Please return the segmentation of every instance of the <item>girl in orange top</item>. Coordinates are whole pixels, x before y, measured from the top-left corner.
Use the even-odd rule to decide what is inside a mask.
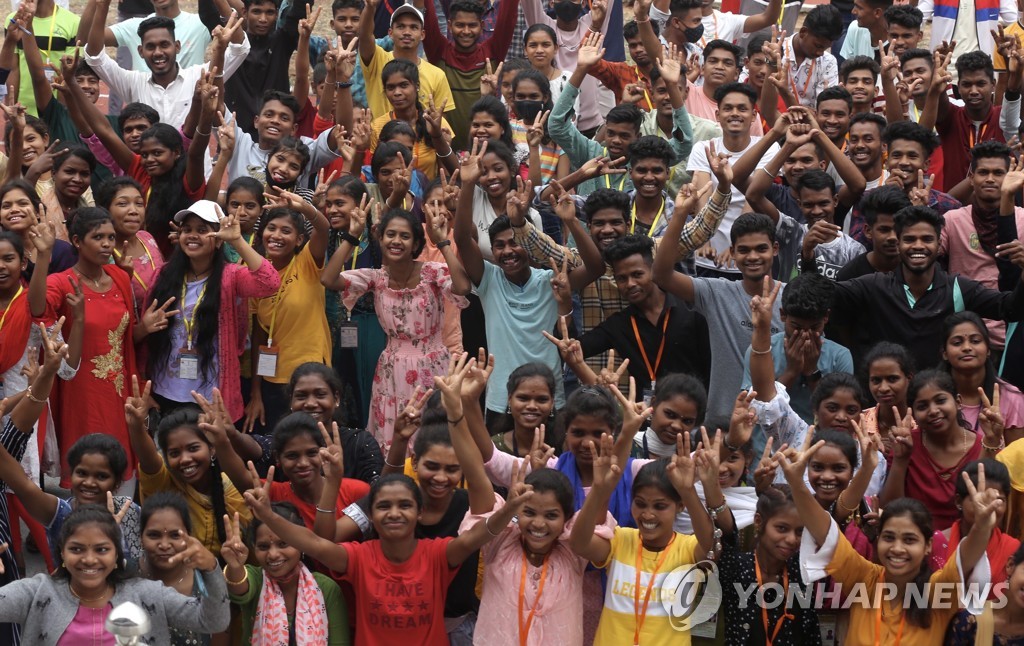
[[[803,483],[804,470],[812,457],[825,443],[820,441],[810,447],[809,442],[789,457],[780,452],[774,456],[784,472],[805,527],[801,545],[801,562],[805,581],[812,582],[829,575],[856,597],[850,599],[850,620],[844,644],[851,646],[898,644],[902,646],[929,646],[941,643],[949,620],[960,610],[962,601],[981,603],[987,593],[983,588],[968,600],[960,600],[952,585],[969,583],[986,584],[989,579],[989,565],[985,551],[1004,503],[994,491],[986,488],[983,468],[979,468],[977,488],[968,477],[965,481],[975,513],[975,522],[943,569],[933,573],[929,566],[932,531],[930,515],[920,502],[905,497],[887,504],[881,515],[879,536],[875,544],[878,565],[857,554],[827,511],[819,505]],[[923,594],[928,602],[919,602]],[[858,593],[857,586],[867,587]]]

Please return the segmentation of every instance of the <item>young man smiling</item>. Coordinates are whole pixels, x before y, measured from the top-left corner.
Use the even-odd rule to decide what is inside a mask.
[[[419,71],[420,83],[419,95],[422,105],[427,106],[432,102],[438,109],[444,104],[446,112],[455,110],[455,102],[447,78],[442,70],[418,56],[424,33],[424,21],[422,13],[411,4],[401,4],[391,15],[391,22],[388,34],[394,41],[394,49],[390,53],[376,43],[373,37],[374,29],[373,19],[380,0],[367,0],[359,22],[359,54],[363,68],[367,104],[372,114],[378,118],[393,109],[384,92],[381,74],[385,65],[396,57],[415,63]]]
[[[832,309],[834,321],[855,331],[851,348],[856,363],[863,359],[868,349],[879,341],[890,341],[905,345],[921,366],[938,365],[944,340],[944,320],[956,311],[970,310],[987,319],[1017,321],[1024,319],[1024,284],[1018,281],[1011,291],[996,291],[964,276],[950,275],[939,266],[941,231],[944,225],[943,217],[929,207],[913,206],[896,213],[895,220],[901,263],[893,273],[876,273],[838,283]],[[1013,256],[1014,264],[1024,266],[1024,253]]]
[[[182,68],[176,60],[182,46],[175,36],[175,24],[169,17],[149,17],[139,25],[138,31],[141,41],[140,52],[149,69],[145,71],[121,69],[105,52],[103,19],[108,13],[110,0],[98,0],[97,13],[90,30],[85,60],[108,85],[111,91],[127,102],[139,101],[154,107],[160,115],[162,121],[178,128],[183,125],[194,95],[196,82],[205,71],[216,68],[226,81],[241,67],[250,49],[245,33],[241,28],[241,18],[235,17],[229,21],[227,26],[219,26],[214,32],[214,47],[210,62]]]
[[[858,113],[851,118],[849,130],[847,151],[851,160],[861,174],[865,181],[865,190],[873,190],[885,182],[886,175],[883,169],[883,148],[882,137],[887,125],[886,120],[882,116],[872,113]]]
[[[863,231],[871,249],[850,261],[839,271],[836,279],[842,281],[877,272],[887,273],[895,270],[900,263],[898,240],[895,232],[894,215],[901,210],[912,205],[909,198],[899,187],[892,185],[883,185],[877,189],[865,194],[859,205],[865,223]]]
[[[921,191],[920,199],[941,215],[962,206],[956,199],[930,185],[926,176],[931,155],[939,146],[939,141],[935,134],[916,123],[909,121],[890,123],[883,134],[883,141],[887,147],[886,169],[887,173],[885,184],[898,186],[910,197],[915,190]],[[856,206],[849,216],[849,235],[862,244],[868,244],[864,231],[864,216]]]
[[[995,255],[998,245],[1014,241],[1020,232],[1024,232],[1024,209],[1013,206],[1014,190],[1004,191],[1003,187],[1012,165],[1016,166],[1008,146],[994,141],[985,141],[972,148],[972,161],[968,178],[972,186],[972,200],[970,205],[947,212],[940,240],[940,256],[945,257],[949,272],[970,277],[992,290],[1000,287],[1000,263],[1006,262]],[[993,350],[1002,350],[1005,341],[1006,327],[1002,321],[987,320]],[[1002,199],[1008,194],[1010,200]]]
[[[908,50],[917,48],[923,36],[922,26],[923,22],[923,16],[920,10],[916,7],[908,5],[894,5],[885,10],[884,17],[887,27],[888,53],[899,58]]]
[[[888,38],[888,31],[885,19],[885,11],[893,5],[893,0],[854,0],[853,13],[857,23],[849,26],[843,46],[840,52],[841,59],[850,59],[857,56],[866,56],[873,59],[878,55],[877,47],[879,42],[885,42]]]
[[[1002,106],[993,106],[993,93],[995,86],[995,75],[991,56],[981,51],[963,53],[956,62],[958,92],[964,102],[964,107],[951,105],[946,94],[946,86],[951,79],[944,66],[936,66],[919,123],[923,126],[936,129],[943,143],[944,165],[944,183],[940,188],[948,192],[966,178],[970,165],[970,149],[988,139],[1006,143],[1004,131],[1016,133],[1020,126],[1019,105],[1015,122],[1001,125],[1000,116],[1002,111],[1012,112],[1007,103],[1020,102],[1024,81],[1021,69],[1010,72]]]

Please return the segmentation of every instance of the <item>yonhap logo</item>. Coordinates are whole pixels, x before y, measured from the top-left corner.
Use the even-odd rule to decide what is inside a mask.
[[[720,607],[723,595],[717,566],[714,562],[705,560],[688,566],[682,566],[669,573],[662,588],[662,603],[667,612],[671,626],[678,631],[687,631],[707,621],[717,613]]]

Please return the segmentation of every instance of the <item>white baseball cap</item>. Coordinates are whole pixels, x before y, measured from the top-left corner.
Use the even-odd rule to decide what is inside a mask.
[[[224,214],[219,205],[215,202],[207,200],[198,200],[190,207],[176,213],[173,219],[175,223],[181,223],[188,215],[192,214],[209,223],[219,225],[220,221]]]
[[[405,13],[410,13],[416,16],[421,23],[425,23],[424,16],[422,12],[412,4],[404,3],[394,10],[390,19],[390,24],[393,24],[396,18]]]

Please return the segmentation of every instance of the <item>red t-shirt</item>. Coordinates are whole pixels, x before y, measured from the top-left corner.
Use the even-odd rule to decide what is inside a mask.
[[[956,479],[960,477],[960,472],[965,464],[980,457],[982,449],[980,435],[971,431],[966,432],[967,449],[958,464],[949,469],[941,469],[933,460],[923,441],[920,429],[915,427],[911,432],[913,443],[913,447],[907,469],[904,492],[904,496],[921,501],[931,514],[933,521],[933,528],[940,531],[949,528],[959,517],[959,511],[950,503],[955,497]],[[960,435],[961,430],[957,428],[955,432]]]
[[[270,496],[272,502],[288,502],[296,506],[305,524],[311,531],[314,527],[316,514],[316,505],[307,503],[298,497],[287,482],[272,482]],[[369,491],[369,485],[363,481],[352,478],[343,478],[337,497],[336,516],[340,516],[346,507],[367,495]]]
[[[968,116],[965,108],[959,106],[949,105],[947,115],[947,120],[936,122],[936,131],[941,139],[944,158],[944,181],[940,189],[946,193],[967,176],[971,159],[970,148],[982,141],[993,140],[1005,143],[1005,138],[999,124],[1000,106],[993,106],[986,119],[977,129]],[[938,177],[934,187],[939,187]]]
[[[152,178],[145,170],[142,164],[142,160],[140,155],[135,155],[133,162],[126,174],[137,181],[140,185],[144,199],[148,202],[149,193],[152,182]],[[192,201],[200,200],[205,198],[206,186],[205,180],[200,186],[195,189],[189,188],[186,177],[182,177],[182,184],[184,192]]]
[[[444,607],[448,587],[460,568],[449,567],[446,551],[448,543],[455,539],[449,537],[436,539],[419,539],[412,557],[404,563],[392,563],[383,554],[379,539],[360,543],[349,542],[341,544],[348,552],[348,568],[342,579],[352,584],[356,593],[356,646],[393,646],[397,644],[432,646],[448,646],[449,641],[444,622]]]

